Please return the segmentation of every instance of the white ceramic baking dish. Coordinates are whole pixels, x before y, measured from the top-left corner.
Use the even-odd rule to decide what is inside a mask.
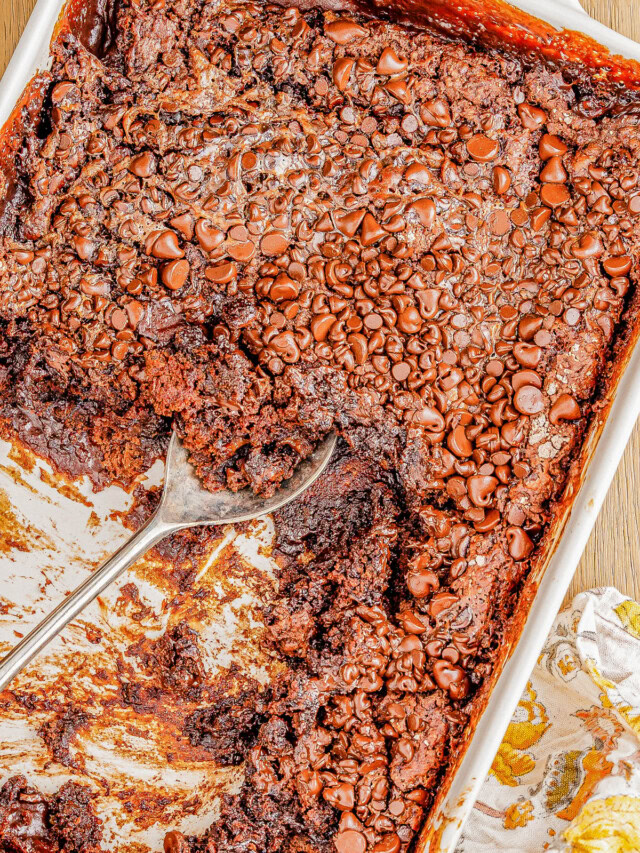
[[[265,680],[273,670],[273,662],[260,651],[260,624],[252,618],[260,587],[270,584],[270,562],[260,545],[268,541],[272,531],[267,523],[251,537],[236,537],[229,531],[203,555],[196,569],[196,584],[206,585],[209,596],[205,615],[186,600],[170,611],[166,599],[176,591],[163,580],[163,564],[149,559],[136,565],[127,577],[87,610],[84,618],[69,627],[38,664],[22,675],[16,684],[21,695],[37,691],[64,702],[93,698],[90,722],[78,734],[70,757],[81,763],[86,780],[101,789],[98,800],[101,817],[107,816],[105,848],[124,850],[160,849],[164,829],[175,827],[192,834],[206,828],[216,810],[216,796],[239,780],[238,771],[215,770],[199,756],[167,762],[165,737],[143,713],[137,728],[113,699],[116,684],[99,673],[114,657],[135,669],[125,650],[135,641],[161,635],[169,619],[196,619],[204,641],[205,663],[212,671],[225,669],[233,660],[254,677]],[[71,488],[58,481],[47,464],[3,441],[0,445],[0,651],[7,650],[26,629],[122,540],[126,534],[113,512],[130,506],[132,497],[115,486],[94,495],[85,481]],[[474,735],[417,846],[422,853],[452,851],[569,584],[640,410],[640,347],[635,347],[617,384],[606,422],[595,424],[587,442],[584,467],[567,521],[544,567],[521,634],[479,720]],[[44,790],[56,790],[65,779],[74,777],[74,768],[51,763],[38,732],[40,710],[22,713],[10,702],[0,714],[0,780],[23,771]],[[0,85],[0,125],[4,124],[32,76],[47,65],[50,39],[65,0],[39,0]],[[586,34],[616,54],[640,61],[640,45],[606,28],[586,15],[576,0],[519,0],[511,4],[555,26]],[[164,794],[167,801],[140,820],[135,805],[143,790],[153,803]],[[134,620],[131,601],[121,590],[131,579],[137,584],[139,597]],[[244,560],[245,575],[228,577],[229,553]],[[161,465],[152,468],[147,484],[160,481]]]

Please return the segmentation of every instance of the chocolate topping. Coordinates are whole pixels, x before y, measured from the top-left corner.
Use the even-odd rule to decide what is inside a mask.
[[[585,72],[578,87],[541,61],[480,48],[350,11],[290,8],[233,0],[228,5],[122,1],[84,46],[63,31],[54,47],[48,97],[37,133],[22,135],[15,166],[23,193],[6,211],[0,236],[0,384],[4,427],[73,476],[88,472],[98,487],[115,481],[129,486],[164,451],[171,428],[177,429],[205,486],[273,493],[330,430],[342,436],[332,465],[299,502],[277,513],[275,546],[280,591],[265,611],[268,640],[283,669],[275,685],[234,690],[213,700],[204,688],[198,635],[184,624],[132,652],[148,670],[158,670],[159,689],[202,702],[180,729],[184,740],[222,765],[245,765],[243,783],[201,839],[168,833],[166,851],[396,853],[410,849],[466,737],[510,634],[518,595],[542,548],[601,388],[600,377],[632,305],[640,236],[639,129],[635,111],[599,108],[614,97],[607,84]],[[42,798],[18,780],[2,790],[7,850],[21,833],[34,850],[93,850],[100,836],[86,793],[64,788],[55,799]],[[40,730],[55,759],[74,767],[69,744],[90,718],[74,707]]]
[[[102,834],[100,822],[94,813],[91,803],[92,795],[87,787],[71,782],[65,783],[55,796],[47,797],[28,785],[24,776],[15,776],[6,782],[0,791],[0,847],[4,850],[20,853],[99,853]]]

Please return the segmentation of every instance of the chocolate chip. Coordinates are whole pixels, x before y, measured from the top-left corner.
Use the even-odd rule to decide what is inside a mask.
[[[333,219],[336,226],[346,237],[354,237],[365,215],[365,210],[345,211],[347,210],[338,210],[333,212]]]
[[[315,340],[319,342],[324,342],[327,338],[330,330],[337,321],[336,315],[331,314],[321,314],[323,315],[318,315],[311,320],[311,331]]]
[[[568,176],[560,157],[556,156],[552,156],[547,161],[540,174],[540,180],[544,183],[553,183],[560,184],[567,181]]]
[[[408,211],[414,211],[417,215],[420,222],[424,227],[430,229],[434,224],[436,212],[436,208],[432,199],[428,198],[420,198],[411,203],[408,207]]]
[[[269,342],[269,349],[275,353],[283,362],[293,364],[300,360],[300,351],[296,339],[291,331],[285,331],[274,336]]]
[[[399,362],[394,364],[391,370],[392,375],[397,381],[402,382],[406,380],[411,372],[411,368],[409,364],[405,362]]]
[[[337,834],[334,839],[334,844],[338,853],[366,853],[367,843],[365,836],[360,832],[353,830],[345,830]]]
[[[553,425],[557,425],[562,420],[578,420],[582,415],[581,411],[576,401],[570,394],[564,393],[559,395],[553,403],[549,412],[549,420]]]
[[[181,260],[175,260],[163,266],[161,274],[162,280],[166,287],[173,291],[178,290],[186,283],[190,270],[189,262],[183,259]]]
[[[510,214],[512,221],[516,226],[521,227],[525,225],[529,220],[529,215],[524,208],[519,207],[511,210]],[[546,214],[550,215],[549,210]]]
[[[499,166],[495,166],[492,175],[493,185],[494,191],[498,194],[503,194],[507,192],[511,185],[511,176],[509,172],[506,168]]]
[[[463,426],[458,424],[449,434],[447,438],[447,445],[450,451],[457,456],[463,458],[471,456],[473,448],[467,437]]]
[[[376,68],[377,73],[384,75],[394,75],[403,73],[408,68],[408,63],[406,59],[398,56],[394,49],[389,47],[385,47],[380,56]]]
[[[469,155],[475,160],[479,162],[488,162],[496,158],[499,152],[499,143],[483,134],[476,134],[469,139],[466,144]]]
[[[512,222],[506,210],[498,210],[491,213],[489,217],[489,226],[492,233],[497,236],[502,236],[510,232],[512,228]]]
[[[604,248],[599,234],[595,232],[588,232],[580,237],[577,243],[572,246],[571,250],[573,255],[577,258],[584,259],[600,257],[604,253]]]
[[[514,405],[518,412],[527,415],[534,415],[539,413],[544,410],[544,398],[540,389],[532,385],[524,385],[518,389],[514,395]]]
[[[123,360],[126,356],[128,352],[129,347],[127,342],[122,341],[118,341],[113,343],[110,352],[113,359],[119,361]]]
[[[227,253],[236,261],[245,263],[251,260],[255,254],[256,249],[255,245],[251,240],[235,243],[229,243],[227,246]]]
[[[414,161],[404,169],[404,176],[407,181],[413,182],[425,185],[430,185],[433,181],[433,177],[429,169],[424,164]]]
[[[227,233],[228,237],[235,241],[246,241],[248,238],[248,231],[244,225],[236,225],[231,227]]]
[[[163,845],[164,853],[188,853],[189,849],[188,843],[184,835],[180,832],[173,830],[165,834]]]
[[[469,497],[474,504],[479,507],[484,507],[489,505],[491,500],[491,496],[499,482],[496,477],[485,475],[474,475],[467,478],[467,490]]]
[[[132,159],[129,166],[129,170],[138,177],[147,178],[154,174],[156,169],[156,163],[155,158],[151,152],[145,152]]]
[[[519,527],[512,526],[507,528],[506,535],[508,543],[508,549],[511,556],[514,560],[519,561],[526,560],[533,550],[534,546],[531,540],[524,530]]]
[[[624,276],[630,271],[632,264],[631,258],[627,255],[623,255],[606,258],[603,262],[603,267],[606,273],[611,277]]]
[[[549,200],[544,202],[550,206],[535,209],[532,213],[531,218],[531,225],[534,232],[539,232],[549,220],[551,216],[551,211],[548,207],[556,207],[555,201],[556,197],[553,192],[557,189],[553,187],[545,188],[545,194]],[[561,192],[558,204],[564,203],[564,196]]]
[[[347,44],[355,40],[364,38],[367,34],[367,30],[356,22],[348,18],[344,18],[331,22],[325,25],[325,32],[336,44],[343,45]]]
[[[553,339],[549,331],[545,329],[535,332],[534,338],[534,342],[537,346],[544,347],[542,348],[549,346]]]
[[[437,589],[439,585],[437,577],[434,572],[427,568],[418,568],[409,572],[407,576],[407,586],[412,595],[416,598],[424,598]]]
[[[382,317],[378,314],[374,313],[368,313],[364,318],[364,324],[367,328],[371,330],[375,330],[380,329],[383,325],[383,321]]]
[[[205,268],[205,275],[208,280],[220,284],[226,284],[232,281],[237,275],[237,268],[234,262],[224,262],[220,264],[209,266]]]
[[[355,802],[354,786],[347,783],[343,783],[334,787],[325,788],[322,793],[323,798],[332,806],[340,810],[349,811],[353,809]]]
[[[516,359],[523,367],[535,369],[540,361],[542,354],[541,348],[533,344],[521,343],[515,343],[513,350],[513,354]]]
[[[142,304],[134,299],[125,305],[125,310],[127,314],[129,325],[135,329],[140,322],[144,314],[144,308]]]
[[[194,220],[190,213],[185,213],[171,219],[169,224],[181,233],[185,240],[190,241],[193,239],[194,233]]]
[[[442,690],[449,691],[453,685],[469,683],[466,674],[463,668],[457,665],[452,664],[445,660],[439,660],[434,663],[433,672],[434,678],[437,684]]]
[[[125,329],[128,324],[128,317],[126,312],[119,308],[111,312],[110,318],[110,322],[113,327],[114,328],[119,331]]]
[[[367,212],[364,217],[362,223],[360,235],[360,239],[363,246],[367,247],[373,245],[387,234],[370,213]]]
[[[563,184],[556,184],[548,183],[542,185],[540,192],[540,200],[546,205],[551,208],[555,208],[567,203],[571,197],[568,190]]]
[[[539,129],[547,120],[547,114],[541,109],[528,103],[524,102],[517,105],[517,112],[524,127],[533,131]]]
[[[518,327],[520,337],[525,341],[531,341],[536,333],[542,326],[543,318],[535,315],[527,315],[520,320]]]
[[[441,98],[434,99],[425,101],[420,108],[420,116],[423,122],[428,126],[446,128],[451,124],[451,116],[449,107],[446,101]]]
[[[262,239],[260,245],[261,251],[268,256],[280,256],[287,250],[289,243],[283,234],[274,231],[266,234]]]
[[[159,259],[179,259],[184,257],[184,252],[179,245],[177,236],[173,231],[165,230],[160,232],[152,240],[149,253]]]
[[[403,119],[401,125],[403,131],[408,134],[413,134],[418,128],[418,121],[414,115],[408,113]]]
[[[423,325],[423,321],[418,310],[413,306],[409,306],[399,314],[397,320],[397,326],[399,330],[407,334],[417,334]]]
[[[355,63],[353,59],[347,57],[343,57],[336,60],[333,67],[332,76],[335,86],[341,91],[345,91],[349,84],[350,77]]]
[[[299,294],[300,288],[299,283],[290,278],[286,273],[280,273],[276,278],[269,290],[269,297],[276,302],[281,302],[296,299]]]
[[[547,160],[553,157],[560,157],[568,151],[568,149],[566,145],[558,136],[546,133],[541,136],[539,143],[539,153],[542,160]]]
[[[511,380],[512,387],[515,392],[526,385],[532,385],[536,388],[542,388],[542,380],[538,373],[533,370],[524,369],[516,372],[512,375]]]
[[[399,853],[401,846],[401,842],[399,836],[394,832],[387,834],[371,848],[371,853]]]
[[[210,252],[214,250],[224,242],[225,236],[223,232],[217,228],[209,221],[204,219],[201,219],[196,222],[195,231],[196,237],[200,245],[205,251]]]
[[[635,214],[640,213],[640,194],[636,194],[629,199],[628,204],[628,209],[630,213]]]

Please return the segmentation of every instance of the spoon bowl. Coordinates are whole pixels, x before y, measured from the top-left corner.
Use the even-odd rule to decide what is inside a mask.
[[[318,445],[310,455],[300,462],[290,478],[283,482],[273,496],[266,498],[255,493],[248,488],[235,492],[225,489],[210,491],[205,489],[188,459],[188,453],[174,431],[170,441],[165,464],[165,480],[162,498],[157,511],[165,522],[183,527],[229,523],[236,523],[253,519],[273,512],[294,500],[306,490],[322,473],[331,459],[338,437],[332,433]]]

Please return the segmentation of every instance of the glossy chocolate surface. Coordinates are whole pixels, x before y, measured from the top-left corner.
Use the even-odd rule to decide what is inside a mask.
[[[298,503],[275,517],[279,596],[265,611],[270,643],[287,668],[277,684],[223,697],[187,720],[183,736],[224,765],[246,764],[244,784],[202,839],[168,834],[166,851],[395,853],[409,850],[457,751],[510,629],[510,620],[598,401],[611,353],[627,327],[636,285],[640,229],[640,135],[634,95],[582,68],[579,75],[542,61],[349,12],[235,3],[122,3],[86,30],[100,58],[62,32],[38,123],[15,150],[16,200],[5,212],[0,248],[0,381],[4,427],[70,475],[89,474],[97,485],[131,482],[161,454],[174,424],[208,488],[227,486],[270,494],[330,429],[343,436],[334,464]],[[201,678],[196,642],[187,627],[164,637],[154,654],[171,690],[192,690]]]

